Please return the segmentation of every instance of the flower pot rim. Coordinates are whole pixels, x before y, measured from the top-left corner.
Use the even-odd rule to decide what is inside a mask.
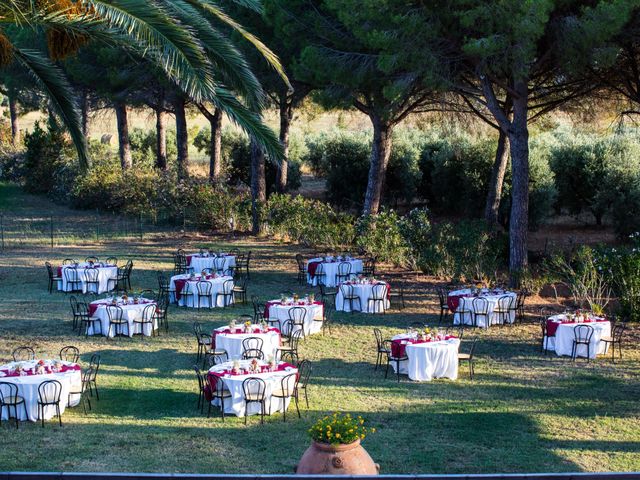
[[[351,449],[356,447],[360,445],[361,441],[362,440],[358,439],[353,442],[346,444],[342,444],[342,443],[335,445],[329,443],[316,441],[317,440],[312,440],[312,443],[319,449],[325,451],[342,451]]]

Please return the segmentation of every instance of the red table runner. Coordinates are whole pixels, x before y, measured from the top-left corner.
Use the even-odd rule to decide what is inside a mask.
[[[188,281],[201,281],[203,276],[197,276],[192,279],[191,278],[183,279],[178,279],[174,280],[176,301],[179,301],[181,297],[181,293],[185,286]],[[217,278],[217,275],[206,275],[205,278],[207,280]]]
[[[433,342],[438,340],[431,340],[409,339],[398,339],[391,342],[391,350],[392,356],[396,358],[404,356],[406,352],[406,345],[401,342],[406,342],[410,344],[415,344],[428,343]],[[456,336],[447,335],[443,338],[446,340],[457,338]]]
[[[82,369],[79,365],[65,365],[63,364],[58,372],[53,372],[50,366],[44,366],[45,374],[62,373],[69,371],[77,371]],[[1,373],[2,371],[5,375],[5,377],[13,377],[22,376],[14,371],[6,370],[0,370]],[[24,370],[25,376],[38,375],[35,373],[33,373],[30,368],[29,371]]]
[[[548,319],[546,327],[547,332],[547,336],[554,336],[556,332],[559,325],[562,324],[570,324],[577,325],[580,323],[587,323],[606,322],[609,320],[605,319],[593,319],[585,320],[582,322],[577,322],[573,320],[563,320],[559,321]]]
[[[311,280],[315,277],[315,273],[319,264],[323,262],[315,261],[313,262],[309,262],[307,267],[307,271],[310,276]]]

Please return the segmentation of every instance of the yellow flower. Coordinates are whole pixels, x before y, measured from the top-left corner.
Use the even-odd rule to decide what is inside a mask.
[[[340,438],[340,434],[338,433],[336,433],[335,436],[336,438]]]

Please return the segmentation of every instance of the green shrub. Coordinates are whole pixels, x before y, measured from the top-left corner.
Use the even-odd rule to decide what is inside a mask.
[[[354,218],[348,214],[336,212],[328,205],[320,201],[306,199],[301,196],[293,196],[284,194],[274,194],[269,199],[266,207],[267,223],[269,232],[281,239],[299,243],[316,248],[324,248],[332,250],[340,250],[352,245],[354,234]]]
[[[251,152],[249,140],[245,134],[232,129],[223,129],[221,142],[222,150],[222,167],[228,182],[233,185],[240,183],[250,186],[251,170]],[[297,140],[291,143],[288,165],[287,191],[297,190],[301,185],[301,174],[299,156],[302,149]],[[210,152],[210,127],[203,127],[195,137],[193,143],[199,151],[204,153],[208,156]],[[265,163],[265,177],[268,194],[275,192],[276,179],[278,166],[267,157]]]
[[[33,131],[25,133],[24,141],[26,150],[24,166],[25,172],[25,189],[32,193],[50,193],[55,188],[55,172],[67,162],[65,156],[72,147],[65,137],[63,129],[51,115],[48,120],[46,130],[42,128],[40,122],[36,122]]]
[[[360,251],[381,261],[385,261],[390,262],[397,266],[406,265],[409,255],[409,246],[402,235],[400,229],[400,218],[397,213],[392,210],[384,210],[376,215],[366,215],[359,217],[356,223],[356,244]]]

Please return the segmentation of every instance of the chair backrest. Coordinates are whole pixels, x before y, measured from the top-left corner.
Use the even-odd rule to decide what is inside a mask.
[[[99,258],[95,256],[89,256],[85,258],[85,262],[88,263],[97,263],[99,262]]]
[[[107,305],[106,310],[107,310],[107,314],[110,322],[122,322],[124,317],[124,313],[123,309],[119,306],[115,305]]]
[[[77,263],[74,259],[66,258],[68,259],[64,259],[62,263],[63,266],[68,265],[76,264]]]
[[[200,368],[196,365],[192,365],[195,372],[198,383],[199,391],[203,391],[205,384],[205,379],[201,372]]]
[[[626,324],[622,322],[619,322],[615,324],[613,329],[612,338],[617,342],[621,341],[621,339],[626,329]]]
[[[89,367],[92,371],[92,376],[90,380],[95,381],[99,369],[101,364],[101,358],[100,354],[96,353],[94,353],[91,357]]]
[[[515,304],[514,297],[511,295],[504,295],[498,298],[498,308],[503,311],[512,310],[515,308]]]
[[[374,300],[384,300],[386,299],[387,285],[386,283],[376,283],[376,284],[372,286],[372,297],[370,297]]]
[[[38,387],[38,400],[40,404],[48,405],[59,403],[60,401],[62,390],[62,386],[60,382],[56,380],[46,380],[41,383]]]
[[[59,357],[61,360],[70,362],[74,363],[78,363],[80,355],[79,348],[70,345],[62,348],[59,353]]]
[[[75,316],[78,312],[78,301],[76,297],[72,295],[69,298],[70,305],[72,310],[72,312]]]
[[[10,402],[18,396],[18,387],[16,384],[8,382],[0,382],[0,407],[7,402]]]
[[[97,268],[93,267],[89,267],[84,269],[84,275],[85,281],[90,282],[97,282],[98,280],[99,275],[99,271]]]
[[[35,352],[33,348],[26,346],[20,346],[13,350],[12,354],[14,361],[22,361],[35,360]]]
[[[45,264],[48,274],[49,278],[51,279],[55,276],[54,273],[53,268],[50,262],[46,261],[45,260]]]
[[[155,314],[157,309],[157,305],[155,304],[148,304],[150,305],[146,305],[143,311],[142,317],[142,321],[145,322],[152,322],[152,320]]]
[[[294,331],[290,335],[290,345],[297,354],[297,350],[298,344],[301,338],[302,338],[303,332],[302,328],[301,328]]]
[[[93,367],[90,366],[82,373],[81,378],[82,385],[80,390],[84,393],[92,379],[95,378],[95,373]]]
[[[263,339],[258,337],[246,337],[242,341],[243,352],[251,350],[255,350],[262,351],[263,345]]]
[[[79,316],[84,316],[89,317],[89,307],[87,303],[83,301],[79,301],[78,303],[77,301],[77,312]]]
[[[590,343],[594,330],[591,325],[579,324],[574,327],[574,337],[576,341]]]
[[[212,286],[210,282],[206,281],[198,281],[196,285],[198,294],[201,295],[210,295],[211,293]]]
[[[68,267],[63,269],[64,276],[66,281],[69,282],[79,282],[78,269],[73,267]]]
[[[196,321],[194,322],[193,323],[193,330],[195,334],[199,341],[203,334],[202,329],[202,325],[200,324],[201,323]]]
[[[214,269],[210,268],[204,268],[200,271],[203,273],[208,274],[206,275],[211,275],[214,271]]]
[[[254,349],[248,349],[243,351],[242,355],[242,359],[255,359],[264,360],[264,353],[262,350]]]
[[[377,328],[375,328],[373,329],[376,341],[377,348],[380,349],[382,346],[383,342],[383,338],[381,330]]]
[[[482,315],[487,315],[489,310],[489,303],[487,299],[482,297],[475,297],[472,302],[473,311],[477,314]]]
[[[529,291],[525,289],[523,289],[518,292],[516,300],[516,308],[520,309],[524,307],[526,300],[529,295]]]
[[[266,383],[262,379],[255,377],[249,377],[243,381],[242,386],[243,392],[245,399],[250,398],[253,400],[260,401],[264,400],[265,396],[266,388]]]
[[[281,378],[280,383],[281,388],[283,396],[288,397],[292,396],[295,392],[296,385],[298,382],[298,373],[293,373],[285,376]]]
[[[339,287],[342,294],[344,298],[354,297],[354,289],[353,285],[345,284],[347,283],[341,283]]]
[[[352,267],[350,262],[341,262],[338,266],[338,274],[342,276],[345,276],[351,274],[351,269]]]
[[[293,307],[288,310],[288,316],[290,320],[293,320],[294,324],[303,324],[305,320],[306,316],[306,309],[302,307]]]
[[[312,370],[312,365],[310,361],[305,359],[299,363],[298,368],[298,378],[299,376],[298,384],[303,387],[305,387],[308,385],[310,377]]]
[[[106,262],[107,264],[112,265],[117,265],[118,261],[117,257],[111,256],[112,257],[107,257]]]
[[[447,296],[448,296],[447,292],[444,288],[440,287],[437,288],[437,292],[439,299],[440,305],[441,307],[446,306],[447,306]]]
[[[224,271],[227,263],[227,261],[226,257],[218,257],[214,259],[215,270],[220,271]]]
[[[225,280],[222,286],[222,293],[227,294],[231,294],[233,290],[234,284],[233,280]]]
[[[280,356],[280,360],[288,363],[292,365],[297,366],[299,363],[299,358],[297,353],[296,352],[287,350],[288,351],[281,351]]]

